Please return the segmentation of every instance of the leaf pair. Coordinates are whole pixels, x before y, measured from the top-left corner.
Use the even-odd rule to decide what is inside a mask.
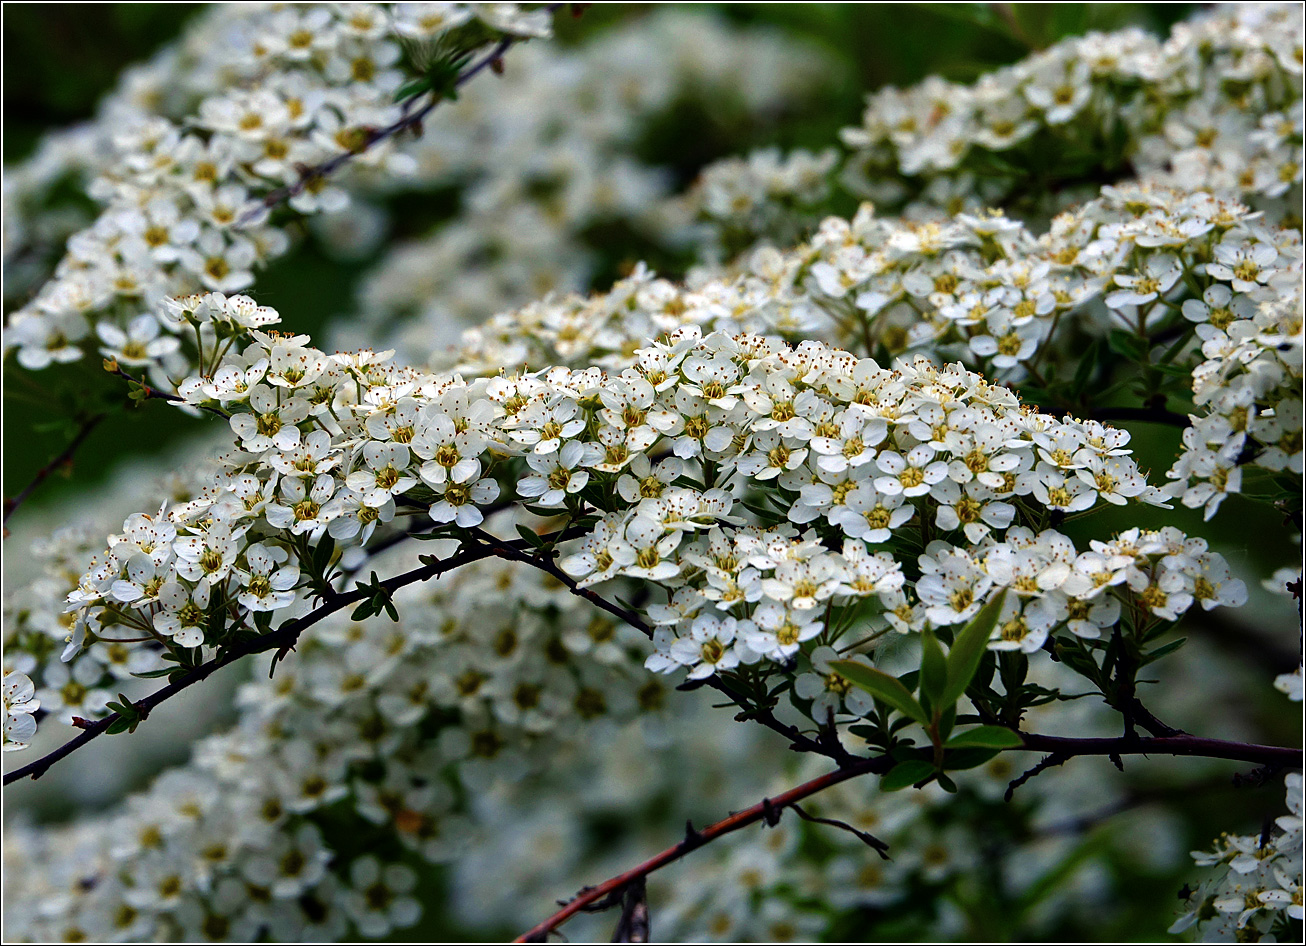
[[[928,712],[899,679],[858,662],[846,660],[830,662],[831,668],[852,683],[910,718],[928,727],[935,715],[939,715],[956,704],[974,677],[999,616],[1005,596],[1005,588],[983,606],[971,622],[958,633],[946,657],[932,630],[927,629],[922,636],[923,649],[919,685],[921,696],[934,712]]]
[[[357,590],[368,596],[356,607],[350,618],[355,621],[361,621],[384,612],[395,622],[400,619],[390,591],[379,579],[376,572],[372,570],[369,582],[357,582]]]
[[[928,780],[940,772],[938,761],[944,759],[944,750],[963,749],[999,750],[1022,745],[1019,735],[1002,726],[981,726],[948,736],[956,715],[956,705],[975,676],[1001,612],[1006,592],[1004,588],[991,598],[958,634],[946,656],[932,629],[922,633],[922,658],[920,671],[916,676],[920,699],[899,679],[874,668],[849,660],[830,662],[831,669],[881,702],[924,727],[936,745],[936,762],[919,759],[909,759],[901,762],[882,779],[881,788],[892,791]]]

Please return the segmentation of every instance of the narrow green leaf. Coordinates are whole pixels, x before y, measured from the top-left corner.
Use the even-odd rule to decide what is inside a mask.
[[[431,89],[432,83],[428,77],[419,77],[403,84],[395,91],[393,101],[398,102],[408,99],[427,91]]]
[[[942,698],[945,704],[955,703],[963,694],[975,675],[1001,611],[1006,592],[1005,588],[986,603],[967,626],[958,633],[947,659],[947,685]]]
[[[1101,342],[1098,340],[1093,342],[1089,349],[1081,358],[1070,388],[1072,396],[1078,398],[1086,388],[1100,357]]]
[[[913,697],[908,689],[896,678],[855,661],[844,660],[830,662],[830,668],[860,688],[923,725],[927,724],[928,720],[922,707]]]
[[[523,525],[519,524],[516,527],[519,534],[528,545],[538,548],[542,545],[544,540],[539,534]]]
[[[1023,743],[1017,733],[1005,727],[993,725],[983,725],[956,733],[945,743],[945,748],[968,747],[979,747],[999,749],[1020,747]]]
[[[942,700],[947,687],[948,677],[947,663],[942,648],[932,630],[926,628],[922,633],[922,658],[920,678],[920,691],[924,702],[934,710],[938,711],[951,702]]]
[[[1147,362],[1147,344],[1135,334],[1121,330],[1113,330],[1108,337],[1108,344],[1112,350],[1132,361],[1141,362]]]
[[[909,760],[898,764],[883,777],[880,782],[881,791],[889,792],[901,790],[931,777],[936,772],[935,768],[931,763],[921,760]]]
[[[1179,638],[1175,640],[1143,655],[1139,663],[1140,668],[1157,660],[1175,651],[1186,642],[1186,638]]]

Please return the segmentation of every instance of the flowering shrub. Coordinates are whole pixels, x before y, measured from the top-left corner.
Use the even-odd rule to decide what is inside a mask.
[[[5,828],[7,935],[14,940],[325,940],[384,937],[422,923],[444,934],[547,937],[575,914],[611,908],[617,939],[1003,938],[1081,928],[1140,878],[1166,876],[1189,834],[1239,825],[1179,825],[1165,803],[1240,762],[1265,827],[1198,853],[1170,932],[1245,939],[1301,935],[1301,735],[1283,704],[1302,700],[1300,659],[1250,635],[1232,648],[1267,652],[1252,674],[1229,674],[1210,643],[1246,629],[1221,616],[1266,591],[1300,599],[1300,570],[1284,559],[1301,526],[1303,318],[1301,26],[1294,7],[1261,4],[1209,12],[1160,39],[1140,30],[1069,38],[965,87],[938,79],[870,94],[863,122],[818,151],[764,149],[710,163],[683,192],[637,145],[676,102],[725,96],[752,121],[818,94],[823,80],[814,48],[672,10],[550,47],[556,8],[502,4],[217,6],[112,94],[91,126],[51,137],[6,185],[6,253],[29,256],[30,298],[8,314],[5,347],[22,371],[111,375],[115,404],[184,412],[209,433],[162,478],[135,477],[95,499],[82,525],[32,530],[5,597],[4,722],[8,785],[74,768],[91,742],[133,745],[168,727],[169,702],[218,687],[220,668],[270,656],[271,669],[238,685],[227,722],[194,741],[189,757],[102,812],[55,825],[13,819]],[[388,195],[459,186],[451,222],[382,258],[359,283],[358,317],[328,330],[341,349],[321,348],[258,296],[259,270],[307,232],[335,253],[364,256],[383,242]],[[1256,573],[1245,529],[1215,531],[1260,503],[1284,516],[1271,575]],[[74,234],[45,223],[56,180],[73,177],[101,209]],[[611,281],[600,231],[625,234],[665,271],[639,262]],[[1253,700],[1278,720],[1270,746],[1230,707]],[[547,916],[556,896],[610,873]]]

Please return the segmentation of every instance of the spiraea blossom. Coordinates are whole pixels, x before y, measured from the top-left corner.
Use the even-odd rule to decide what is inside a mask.
[[[413,53],[453,42],[546,37],[554,10],[510,4],[299,5],[222,9],[201,17],[182,44],[124,81],[89,135],[68,135],[6,184],[6,251],[60,242],[60,225],[29,214],[59,175],[86,173],[102,215],[72,238],[50,281],[9,319],[5,348],[29,371],[94,357],[206,420],[211,439],[179,453],[164,481],[139,476],[95,499],[89,524],[44,535],[16,562],[5,603],[4,748],[29,756],[112,713],[122,756],[168,723],[140,697],[252,651],[261,664],[235,690],[231,717],[147,787],[70,823],[6,825],[6,936],[17,941],[314,941],[425,935],[449,922],[492,933],[539,922],[574,877],[586,884],[804,779],[838,781],[794,809],[772,806],[757,829],[650,876],[643,908],[666,939],[788,941],[846,936],[858,922],[924,940],[1090,928],[1147,882],[1187,869],[1187,825],[1152,800],[1179,777],[1146,767],[1172,743],[1251,726],[1229,655],[1260,646],[1237,610],[1262,592],[1247,550],[1203,532],[1268,497],[1300,528],[1302,320],[1300,197],[1301,27],[1290,8],[1269,4],[1204,12],[1162,40],[1136,30],[1067,39],[966,87],[937,80],[876,93],[840,148],[755,151],[708,165],[683,195],[645,155],[649,130],[696,93],[762,123],[823,82],[813,49],[673,11],[566,46],[530,42],[505,59],[506,75],[434,110],[418,137],[361,144],[358,135],[400,116]],[[451,221],[380,260],[357,297],[361,311],[318,346],[258,296],[259,269],[288,248],[289,221],[314,217],[314,234],[339,251],[375,246],[385,229],[369,193],[462,187]],[[1301,782],[1290,770],[1287,810],[1257,835],[1224,834],[1195,864],[1208,871],[1174,928],[1222,938],[1291,937],[1301,917]],[[693,257],[676,272],[634,263],[590,292],[609,228],[638,233],[637,249]],[[1302,672],[1267,646],[1265,682],[1299,701]],[[1280,753],[1248,781],[1276,782],[1292,750],[1224,741],[1222,749]],[[298,168],[344,153],[346,166],[301,188]],[[1066,766],[1079,734],[1121,752]],[[1266,583],[1281,595],[1301,586],[1294,566]],[[1055,146],[1065,158],[1053,181],[1038,160]]]

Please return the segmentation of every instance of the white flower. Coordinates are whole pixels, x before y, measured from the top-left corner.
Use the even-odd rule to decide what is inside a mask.
[[[563,505],[566,496],[577,493],[584,488],[589,479],[589,471],[583,468],[598,462],[602,455],[602,450],[596,444],[583,444],[577,441],[567,441],[559,451],[546,453],[538,452],[527,455],[527,462],[533,473],[519,481],[517,485],[518,495],[546,507]]]

